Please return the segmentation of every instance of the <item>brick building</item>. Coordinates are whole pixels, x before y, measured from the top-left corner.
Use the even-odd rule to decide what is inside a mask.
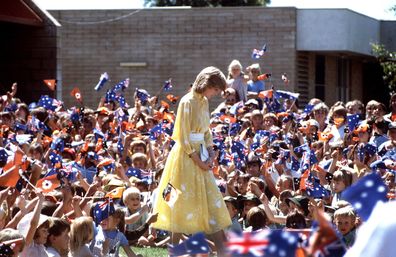
[[[43,82],[43,79],[53,79],[62,75],[57,75],[57,27],[61,25],[46,11],[42,9],[31,0],[18,1],[10,0],[2,0],[0,4],[0,32],[2,36],[0,42],[0,93],[4,94],[9,91],[13,82],[18,82],[18,89],[17,96],[27,102],[37,101],[41,94],[53,94]]]
[[[57,96],[65,101],[67,107],[75,104],[69,93],[76,86],[80,88],[86,104],[95,108],[105,90],[98,93],[93,90],[102,72],[107,71],[110,75],[113,84],[127,77],[131,79],[131,87],[127,91],[127,102],[131,103],[134,87],[145,88],[153,95],[157,94],[164,81],[171,77],[175,88],[172,93],[182,95],[202,68],[209,65],[217,66],[226,73],[228,64],[234,59],[239,59],[244,67],[256,62],[251,59],[251,51],[266,43],[268,50],[264,57],[258,61],[264,73],[273,73],[272,79],[266,85],[273,84],[275,88],[284,89],[301,93],[301,103],[313,97],[320,97],[330,105],[339,100],[361,99],[366,102],[373,98],[387,102],[386,88],[382,81],[380,68],[370,51],[370,42],[385,43],[388,48],[396,50],[396,22],[376,20],[346,9],[297,9],[292,7],[274,8],[249,7],[239,8],[159,8],[136,10],[72,10],[50,11],[62,26],[56,29],[58,51],[56,57],[58,87]],[[286,88],[281,79],[281,75],[286,72],[291,82]]]

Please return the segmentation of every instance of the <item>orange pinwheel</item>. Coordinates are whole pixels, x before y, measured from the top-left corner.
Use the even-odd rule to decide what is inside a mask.
[[[221,115],[220,118],[220,120],[224,122],[229,124],[236,123],[237,119],[236,121],[236,118],[233,117],[228,115]]]
[[[171,94],[169,94],[165,97],[173,104],[175,104],[179,98],[180,97],[177,97]]]
[[[57,176],[59,174],[54,174],[49,176],[48,176],[41,179],[37,181],[36,187],[39,188],[43,189],[43,193],[48,193],[54,190],[61,185],[60,181]]]
[[[262,99],[267,98],[272,98],[273,96],[273,90],[271,89],[269,90],[267,90],[259,92],[258,97]]]
[[[82,97],[81,92],[79,88],[75,87],[71,92],[70,95],[75,98],[78,102],[82,102]]]
[[[47,87],[52,91],[54,91],[56,86],[56,80],[54,79],[45,79],[47,80],[43,80]]]
[[[161,100],[161,106],[166,109],[169,110],[170,107],[168,103],[164,101]]]

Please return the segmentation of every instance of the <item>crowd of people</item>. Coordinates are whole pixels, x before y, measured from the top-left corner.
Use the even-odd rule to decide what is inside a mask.
[[[197,86],[203,85],[198,75],[195,85],[186,88],[186,93],[198,107],[190,106],[183,96],[176,113],[171,110],[176,108],[179,97],[173,95],[170,80],[162,88],[168,94],[163,101],[143,89],[136,89],[134,99],[129,106],[122,93],[128,88],[129,80],[125,80],[108,89],[96,110],[84,106],[81,93],[76,91],[76,106],[68,109],[58,100],[45,96],[28,105],[17,98],[17,84],[13,85],[10,91],[0,99],[0,168],[0,256],[58,256],[119,256],[120,246],[127,256],[140,256],[131,251],[131,246],[166,247],[168,243],[177,244],[199,230],[212,235],[222,229],[236,233],[286,229],[307,232],[321,214],[334,225],[346,250],[352,247],[356,238],[356,232],[366,220],[360,213],[361,206],[347,201],[343,193],[365,177],[374,173],[379,176],[386,187],[388,200],[395,199],[396,141],[396,94],[391,96],[389,105],[373,100],[365,104],[358,100],[337,102],[330,106],[320,99],[313,98],[303,107],[299,106],[297,93],[277,89],[267,80],[271,74],[262,74],[259,64],[252,64],[244,70],[239,61],[233,60],[228,69],[228,77],[224,86],[206,85],[214,91],[202,90]],[[207,113],[207,98],[220,92],[224,100],[211,113]],[[205,151],[193,142],[206,141],[209,158],[199,161]],[[212,251],[222,252],[216,242],[220,237],[213,236]],[[203,115],[194,115],[195,108],[202,108]],[[176,238],[168,231],[183,233]],[[190,204],[177,205],[183,199]],[[213,206],[207,206],[206,200],[213,201]],[[104,80],[96,89],[106,86]],[[290,83],[284,75],[284,84]],[[221,202],[215,197],[221,193]],[[173,215],[172,220],[165,220]]]

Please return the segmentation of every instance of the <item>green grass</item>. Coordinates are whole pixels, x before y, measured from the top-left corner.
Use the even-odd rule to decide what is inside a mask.
[[[145,257],[167,257],[168,255],[167,249],[165,248],[149,247],[151,248],[135,247],[131,247],[132,251],[136,254],[141,254]],[[126,257],[126,255],[122,248],[120,250],[120,256],[125,257]]]
[[[132,251],[136,254],[141,254],[145,257],[167,257],[168,255],[168,253],[167,248],[162,248],[152,247],[148,248],[138,247],[131,247]],[[126,255],[123,249],[121,247],[120,250],[120,256],[122,257],[126,257]],[[210,256],[212,257],[216,257],[216,255],[211,254]]]

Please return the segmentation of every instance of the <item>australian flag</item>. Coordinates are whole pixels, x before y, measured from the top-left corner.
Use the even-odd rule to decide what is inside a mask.
[[[61,103],[58,101],[52,98],[47,95],[43,95],[45,96],[41,96],[38,102],[38,106],[44,107],[44,108],[48,110],[55,111],[57,107],[59,107]]]
[[[264,44],[261,50],[255,49],[253,49],[251,57],[253,58],[251,59],[258,59],[263,56],[266,51],[267,51],[267,47],[266,44]]]
[[[136,97],[143,103],[141,104],[145,104],[148,100],[150,96],[145,90],[143,90],[136,88]]]
[[[275,93],[275,98],[280,99],[284,99],[295,100],[299,97],[299,93],[295,93],[287,91],[280,90],[276,90]]]
[[[170,79],[166,81],[165,82],[163,86],[164,91],[170,91],[173,87],[173,85],[171,83],[171,79]]]
[[[229,233],[229,240],[227,243],[228,252],[231,254],[229,255],[234,257],[261,256],[266,256],[273,257],[277,256],[290,257],[295,257],[295,253],[297,246],[298,241],[297,239],[297,235],[290,233],[286,231],[278,230],[263,230],[258,232],[246,232],[239,234],[232,232]]]
[[[308,196],[315,198],[321,198],[330,196],[330,195],[329,191],[324,188],[320,183],[320,179],[314,176],[310,173],[308,177],[308,178],[305,179],[305,190]]]
[[[102,221],[106,219],[115,212],[115,209],[113,203],[110,199],[108,199],[104,202],[98,203],[94,206],[94,220],[97,226],[98,225],[102,222],[100,221]]]
[[[107,73],[108,72],[106,72],[102,74],[98,83],[95,87],[94,89],[97,91],[99,91],[109,79],[109,77]]]
[[[113,89],[115,92],[120,91],[124,91],[125,88],[128,88],[129,84],[129,80],[130,82],[129,78],[126,78],[126,79],[122,81],[115,85]]]
[[[359,123],[360,119],[360,115],[358,114],[354,114],[352,115],[348,114],[347,117],[348,127],[350,131],[351,131],[355,130],[357,126]]]
[[[375,173],[370,174],[365,176],[344,191],[343,192],[341,197],[352,204],[352,205],[359,215],[365,222],[369,217],[375,206],[378,202],[383,202],[387,201],[387,188],[380,176]]]
[[[169,255],[173,257],[179,256],[183,256],[187,255],[189,256],[199,254],[208,254],[210,250],[210,248],[203,233],[198,233],[193,235],[182,243],[177,245],[169,245],[168,247]]]

